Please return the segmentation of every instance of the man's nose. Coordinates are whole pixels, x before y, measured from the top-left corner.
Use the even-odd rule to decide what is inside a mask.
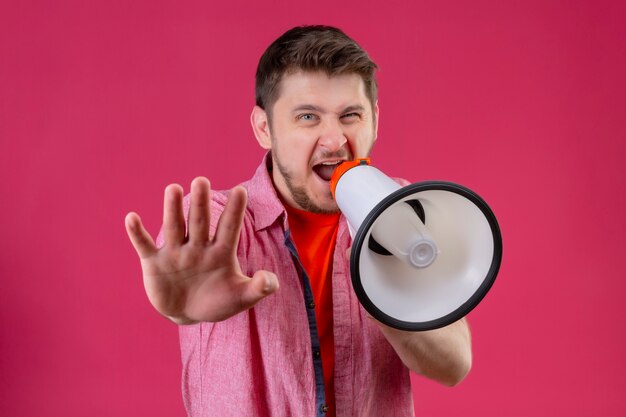
[[[320,136],[318,140],[318,144],[328,152],[335,152],[339,150],[343,145],[347,143],[347,139],[345,135],[342,127],[339,122],[328,122],[324,124],[323,129],[320,133]]]

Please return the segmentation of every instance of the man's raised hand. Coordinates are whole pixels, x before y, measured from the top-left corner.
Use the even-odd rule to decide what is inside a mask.
[[[158,249],[136,213],[129,213],[125,219],[127,233],[141,261],[145,290],[152,305],[163,315],[178,324],[191,324],[203,321],[221,321],[250,308],[263,298],[275,292],[278,287],[278,280],[275,274],[267,271],[257,271],[251,278],[242,274],[236,254],[247,198],[244,187],[234,187],[219,221],[214,236],[210,237],[210,204],[209,200],[210,186],[208,179],[199,176],[192,181],[187,235],[185,231],[185,222],[183,210],[183,189],[178,185],[170,185],[165,189],[164,202],[163,230],[164,244]]]

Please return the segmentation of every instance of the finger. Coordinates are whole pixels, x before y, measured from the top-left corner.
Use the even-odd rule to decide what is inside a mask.
[[[248,309],[252,307],[264,298],[274,293],[279,287],[278,277],[274,273],[267,271],[261,271],[256,271],[251,280],[247,283],[243,292],[241,295],[241,304],[244,309]]]
[[[146,258],[157,252],[157,248],[153,240],[142,224],[140,217],[135,213],[131,212],[126,215],[125,220],[125,225],[128,236],[138,255],[142,259]]]
[[[243,187],[239,186],[232,189],[231,193],[225,208],[218,222],[214,238],[214,242],[222,245],[229,250],[236,250],[238,242],[247,200],[246,190]]]
[[[166,245],[179,245],[184,242],[185,234],[185,223],[182,204],[183,194],[182,188],[177,184],[171,184],[166,187],[164,195],[163,237]]]
[[[347,248],[345,254],[347,259],[350,259],[351,255],[351,246]]]
[[[210,214],[210,205],[209,201],[210,183],[208,179],[204,177],[197,177],[192,181],[191,188],[191,196],[189,216],[189,242],[203,244],[207,242],[209,238]]]

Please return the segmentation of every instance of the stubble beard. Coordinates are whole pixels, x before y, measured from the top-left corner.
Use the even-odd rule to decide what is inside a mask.
[[[316,204],[306,191],[304,187],[295,185],[294,183],[292,174],[287,170],[281,162],[279,157],[275,150],[272,150],[274,163],[280,172],[291,195],[296,204],[303,210],[317,214],[334,214],[339,212],[339,208],[335,204],[333,208],[323,208]],[[333,198],[329,187],[327,193],[327,197],[332,200]]]

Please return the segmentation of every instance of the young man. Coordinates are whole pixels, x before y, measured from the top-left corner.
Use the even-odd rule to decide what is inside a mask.
[[[256,103],[250,119],[258,143],[269,152],[251,180],[227,192],[210,192],[208,179],[200,177],[193,180],[190,195],[184,198],[181,186],[171,185],[165,189],[163,229],[155,244],[134,212],[126,216],[127,232],[141,260],[147,296],[157,311],[179,325],[183,367],[183,391],[185,405],[189,416],[413,416],[413,408],[408,369],[450,386],[462,380],[471,366],[470,332],[464,319],[435,331],[412,333],[389,328],[369,317],[352,291],[349,273],[349,247],[351,243],[346,223],[330,193],[329,180],[335,167],[342,161],[368,156],[376,139],[378,122],[377,88],[374,76],[376,65],[356,43],[337,28],[318,26],[292,28],[267,48],[258,65],[256,80]]]

